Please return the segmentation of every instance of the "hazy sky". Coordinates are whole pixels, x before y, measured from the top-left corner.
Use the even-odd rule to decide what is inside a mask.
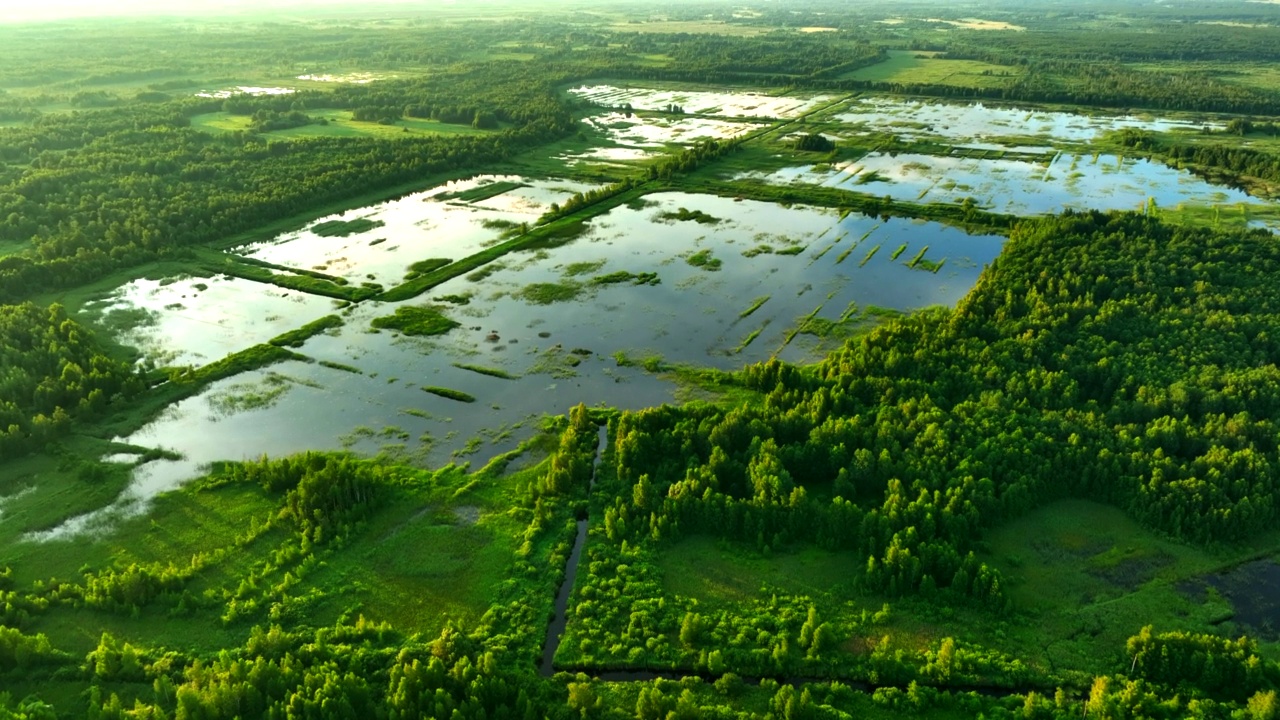
[[[350,0],[30,0],[0,0],[0,22],[8,22],[85,17],[97,17],[148,14],[183,15],[190,14],[259,12],[265,10],[303,10],[318,6],[351,5],[358,7],[361,3]],[[419,8],[454,5],[457,0],[375,0],[377,5],[412,4]]]

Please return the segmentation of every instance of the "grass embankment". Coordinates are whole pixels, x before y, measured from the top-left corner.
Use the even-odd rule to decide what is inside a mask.
[[[653,185],[644,185],[618,194],[595,203],[577,212],[533,229],[527,233],[485,249],[475,254],[407,281],[382,293],[376,299],[387,302],[395,302],[411,299],[450,279],[469,273],[511,252],[557,246],[581,234],[585,229],[584,222],[598,216],[656,189]]]
[[[269,341],[271,345],[282,347],[300,347],[308,340],[313,337],[329,330],[338,328],[344,325],[343,319],[336,315],[330,315],[307,324],[300,328],[284,333]]]
[[[519,379],[519,376],[509,373],[502,369],[463,363],[458,363],[454,362],[452,366],[487,376],[510,380]]]
[[[764,305],[771,297],[771,295],[766,295],[756,298],[751,305],[739,314],[740,318],[744,319],[752,315]]]
[[[741,198],[770,203],[806,205],[849,209],[870,216],[891,216],[935,221],[973,231],[1005,233],[1019,220],[1016,216],[964,208],[959,205],[936,203],[925,204],[884,198],[836,188],[813,185],[772,185],[759,181],[744,180],[728,181],[706,176],[680,178],[672,181],[670,189],[694,193],[707,193],[724,197]]]
[[[437,396],[460,402],[469,403],[473,403],[476,401],[475,397],[467,393],[453,389],[435,386],[425,386],[420,389],[426,392]]]

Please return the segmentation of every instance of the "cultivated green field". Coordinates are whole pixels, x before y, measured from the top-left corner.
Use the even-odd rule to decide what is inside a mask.
[[[954,60],[938,57],[938,53],[926,51],[891,50],[889,60],[853,71],[843,76],[847,79],[908,84],[925,84],[948,85],[960,87],[993,88],[1005,87],[1021,76],[1022,70],[1016,67],[969,60]]]

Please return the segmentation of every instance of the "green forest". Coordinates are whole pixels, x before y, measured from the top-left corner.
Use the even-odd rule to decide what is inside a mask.
[[[297,8],[0,21],[0,720],[416,719],[1045,718],[1262,720],[1280,717],[1280,180],[1278,26],[1267,3],[1006,3],[960,8],[940,3],[486,2]]]

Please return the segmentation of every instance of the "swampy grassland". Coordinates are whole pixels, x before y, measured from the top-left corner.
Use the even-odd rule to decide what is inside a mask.
[[[1086,18],[997,3],[977,17],[929,4],[909,8],[799,0],[777,5],[607,3],[591,11],[517,4],[261,11],[240,17],[0,24],[0,319],[0,718],[444,717],[471,718],[1267,718],[1280,714],[1280,537],[1277,533],[1280,315],[1278,87],[1265,69],[1280,41],[1262,3],[1186,9],[1181,20],[1131,2]]]

